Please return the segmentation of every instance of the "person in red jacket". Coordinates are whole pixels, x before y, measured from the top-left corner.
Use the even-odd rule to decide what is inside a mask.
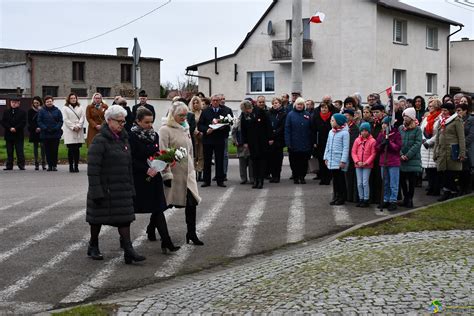
[[[368,207],[369,205],[370,192],[369,181],[370,174],[374,164],[374,160],[376,156],[376,141],[370,133],[371,128],[369,123],[365,122],[359,127],[360,135],[354,142],[351,153],[356,172],[359,201],[356,207]]]
[[[397,208],[397,200],[399,185],[399,172],[401,163],[400,158],[400,152],[402,145],[402,141],[401,136],[397,128],[390,127],[391,117],[387,116],[382,120],[382,129],[377,138],[376,148],[380,156],[379,162],[381,169],[384,186],[384,191],[383,202],[379,207],[381,210],[386,207],[390,211],[395,211]]]

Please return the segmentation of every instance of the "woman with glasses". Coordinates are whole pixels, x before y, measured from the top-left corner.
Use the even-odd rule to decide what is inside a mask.
[[[105,112],[108,107],[102,100],[102,95],[99,93],[95,93],[92,98],[92,103],[86,107],[86,118],[89,125],[87,131],[87,138],[86,140],[87,146],[90,146],[94,137],[98,134],[102,126],[105,121]]]
[[[104,260],[100,251],[98,238],[102,225],[117,226],[120,237],[120,244],[124,251],[124,259],[126,264],[146,260],[143,256],[136,253],[132,245],[130,234],[130,225],[135,219],[133,198],[136,194],[133,179],[132,156],[127,133],[124,129],[127,112],[119,105],[113,105],[104,112],[105,123],[90,145],[88,153],[88,171],[87,215],[86,220],[90,226],[91,237],[86,255],[95,260]]]

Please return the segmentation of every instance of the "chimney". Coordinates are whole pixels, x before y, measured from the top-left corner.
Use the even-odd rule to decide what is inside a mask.
[[[469,37],[463,37],[462,36],[461,41],[469,41]]]
[[[117,56],[126,56],[124,57],[128,56],[128,47],[117,47],[116,50]]]

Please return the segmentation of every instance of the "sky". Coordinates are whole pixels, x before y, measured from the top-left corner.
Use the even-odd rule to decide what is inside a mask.
[[[60,49],[58,51],[110,54],[116,54],[116,47],[128,47],[131,55],[134,37],[138,37],[143,57],[158,57],[163,59],[161,67],[161,83],[169,82],[175,85],[184,78],[184,73],[187,66],[214,58],[214,46],[218,47],[218,56],[233,53],[270,4],[272,0],[172,0],[168,4],[141,19],[122,28],[87,42]],[[49,50],[91,38],[120,26],[166,3],[169,0],[62,0],[0,0],[0,47],[5,48],[41,50]],[[457,0],[469,4],[471,8],[457,4],[456,0],[403,0],[402,2],[462,23],[466,27],[452,38],[468,37],[474,40],[474,6],[471,0]],[[458,29],[452,26],[452,31]]]

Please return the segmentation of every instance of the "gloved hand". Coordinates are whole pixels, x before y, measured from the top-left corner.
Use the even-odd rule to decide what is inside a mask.
[[[169,178],[168,180],[164,180],[163,182],[166,187],[171,188],[172,184],[171,186],[171,181]]]

